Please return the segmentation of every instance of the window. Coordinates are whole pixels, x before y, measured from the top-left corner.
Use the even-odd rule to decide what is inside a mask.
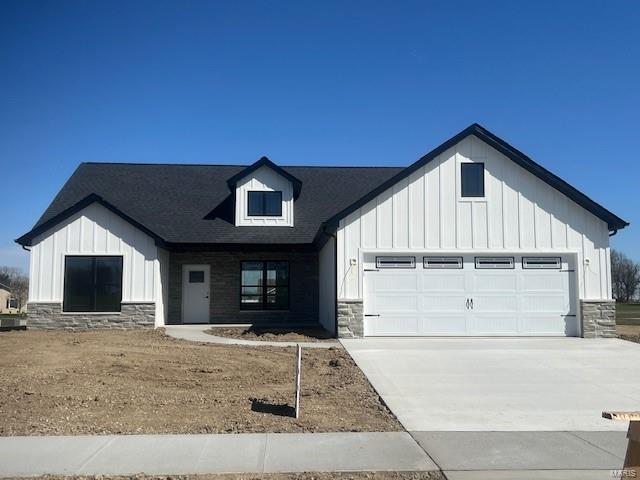
[[[475,257],[475,269],[514,269],[514,257]]]
[[[282,192],[278,191],[248,191],[248,216],[282,216]]]
[[[522,269],[561,269],[561,257],[522,257]]]
[[[205,279],[204,274],[206,273],[203,271],[189,271],[189,283],[204,283]]]
[[[7,308],[16,309],[18,308],[18,304],[17,299],[13,298],[7,300]]]
[[[241,263],[241,296],[240,309],[245,310],[285,310],[289,308],[289,264],[285,261],[249,261]]]
[[[63,311],[68,312],[117,312],[121,311],[122,289],[122,256],[66,256],[65,263]]]
[[[484,186],[484,163],[461,163],[461,197],[484,197],[485,193]]]
[[[426,269],[463,269],[463,257],[423,257],[423,267]]]
[[[415,268],[415,257],[411,257],[407,256],[403,257],[395,256],[386,256],[384,257],[376,257],[376,267],[382,269],[392,269]]]

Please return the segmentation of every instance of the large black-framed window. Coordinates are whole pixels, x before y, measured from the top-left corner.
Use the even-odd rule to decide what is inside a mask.
[[[241,287],[240,310],[287,310],[289,306],[289,263],[285,261],[243,261],[241,265]]]
[[[282,216],[282,191],[248,191],[248,216]]]
[[[484,163],[477,162],[475,163],[461,163],[461,197],[485,197],[484,172]]]
[[[68,312],[120,312],[122,296],[122,276],[123,256],[65,256],[63,311]]]

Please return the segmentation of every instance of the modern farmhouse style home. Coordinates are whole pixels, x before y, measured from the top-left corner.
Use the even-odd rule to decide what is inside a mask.
[[[251,166],[81,163],[31,231],[16,240],[31,252],[28,328],[70,328],[157,327],[167,324],[214,323],[244,323],[299,326],[318,323],[341,337],[380,336],[615,336],[615,305],[612,300],[609,237],[629,224],[476,123],[450,139],[407,168],[349,167],[280,167],[264,157]]]

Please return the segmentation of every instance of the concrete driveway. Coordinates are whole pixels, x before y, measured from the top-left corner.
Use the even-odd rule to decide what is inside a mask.
[[[601,419],[602,410],[640,410],[640,344],[614,339],[540,338],[374,338],[341,341],[387,404],[408,431],[583,431],[626,430],[627,423]]]

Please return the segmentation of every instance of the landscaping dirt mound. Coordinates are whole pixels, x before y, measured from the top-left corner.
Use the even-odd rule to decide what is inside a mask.
[[[250,347],[192,343],[167,337],[161,331],[109,331],[63,332],[16,331],[0,333],[0,435],[44,435],[170,433],[281,432],[374,431],[396,431],[402,428],[379,398],[362,373],[343,349],[303,349],[302,376],[301,419],[291,418],[294,395],[295,348],[278,347]]]
[[[295,329],[273,328],[250,327],[246,328],[242,327],[214,327],[204,332],[212,335],[246,340],[263,341],[302,342],[332,342],[338,344],[337,340],[326,330],[319,328],[305,328]]]

